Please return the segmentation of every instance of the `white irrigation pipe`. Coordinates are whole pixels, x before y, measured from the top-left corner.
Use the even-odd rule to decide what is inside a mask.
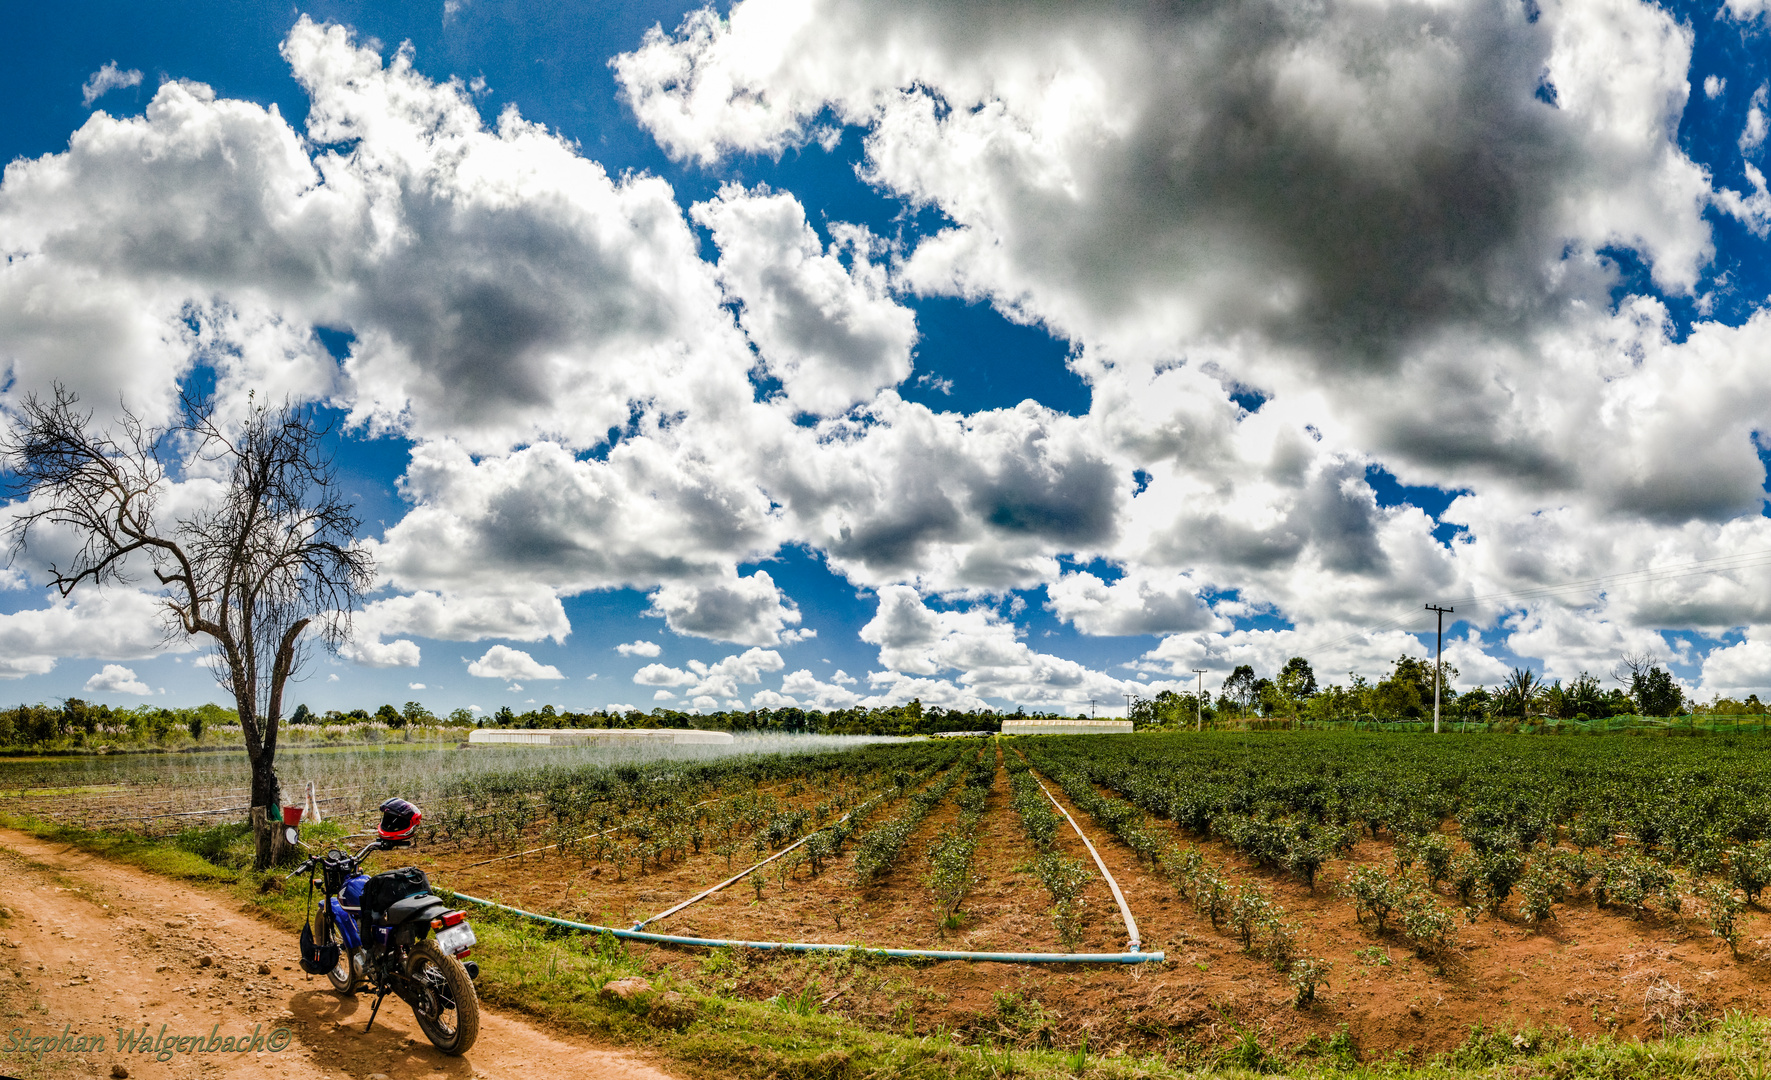
[[[768,942],[686,937],[620,929],[575,922],[538,914],[454,891],[453,899],[477,904],[543,923],[584,932],[609,934],[617,938],[651,943],[708,947],[739,947],[763,950],[814,953],[864,953],[897,958],[1012,963],[1053,963],[1057,964],[1098,963],[1128,964],[1165,961],[1165,955],[1162,951],[1095,954],[1056,953],[998,953],[887,948],[879,949],[858,945],[788,942]]]
[[[661,920],[722,890],[806,843],[815,835],[841,824],[870,804],[887,796],[891,792],[884,792],[846,814],[830,825],[814,830],[792,845],[714,886],[658,914],[634,924],[631,930],[639,931],[652,922]]]
[[[1070,824],[1093,858],[1096,865],[1106,882],[1118,906],[1128,932],[1130,953],[1140,952],[1140,938],[1138,928],[1118,885],[1099,854],[1072,816],[1058,802],[1037,776],[1030,773],[1042,791]]]

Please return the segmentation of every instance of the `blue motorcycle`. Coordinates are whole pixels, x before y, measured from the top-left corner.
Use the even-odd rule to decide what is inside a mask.
[[[303,971],[325,975],[336,993],[349,996],[364,988],[377,994],[366,1031],[371,1030],[383,999],[390,993],[409,1004],[424,1035],[444,1054],[461,1055],[471,1047],[478,1034],[477,964],[467,958],[477,941],[463,911],[452,909],[431,892],[426,875],[414,866],[370,876],[362,871],[363,860],[373,852],[408,847],[422,813],[402,798],[382,804],[383,821],[377,837],[355,856],[335,848],[307,860],[289,876],[309,873],[310,899],[317,886],[323,895],[301,937]]]

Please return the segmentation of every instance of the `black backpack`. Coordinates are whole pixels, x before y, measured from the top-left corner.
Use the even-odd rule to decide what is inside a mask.
[[[313,975],[324,974],[333,970],[339,962],[340,948],[336,943],[319,948],[312,932],[311,925],[304,924],[300,937],[300,965],[303,971]]]
[[[362,909],[375,920],[397,901],[410,897],[430,893],[431,889],[427,876],[420,868],[407,867],[371,876],[365,885],[362,896]]]

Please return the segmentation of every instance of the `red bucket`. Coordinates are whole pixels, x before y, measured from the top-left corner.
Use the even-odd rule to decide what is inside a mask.
[[[284,806],[282,809],[284,822],[286,826],[295,827],[299,825],[303,812],[303,808],[299,806]]]

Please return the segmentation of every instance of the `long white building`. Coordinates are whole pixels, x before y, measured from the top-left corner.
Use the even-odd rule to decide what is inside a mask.
[[[468,741],[471,746],[514,744],[549,746],[585,745],[601,742],[644,741],[667,742],[678,744],[725,744],[734,741],[731,733],[688,729],[510,729],[490,728],[471,731]]]
[[[1050,718],[1030,719],[1004,719],[1000,730],[1003,735],[1092,734],[1131,733],[1135,728],[1132,720],[1073,719]]]

